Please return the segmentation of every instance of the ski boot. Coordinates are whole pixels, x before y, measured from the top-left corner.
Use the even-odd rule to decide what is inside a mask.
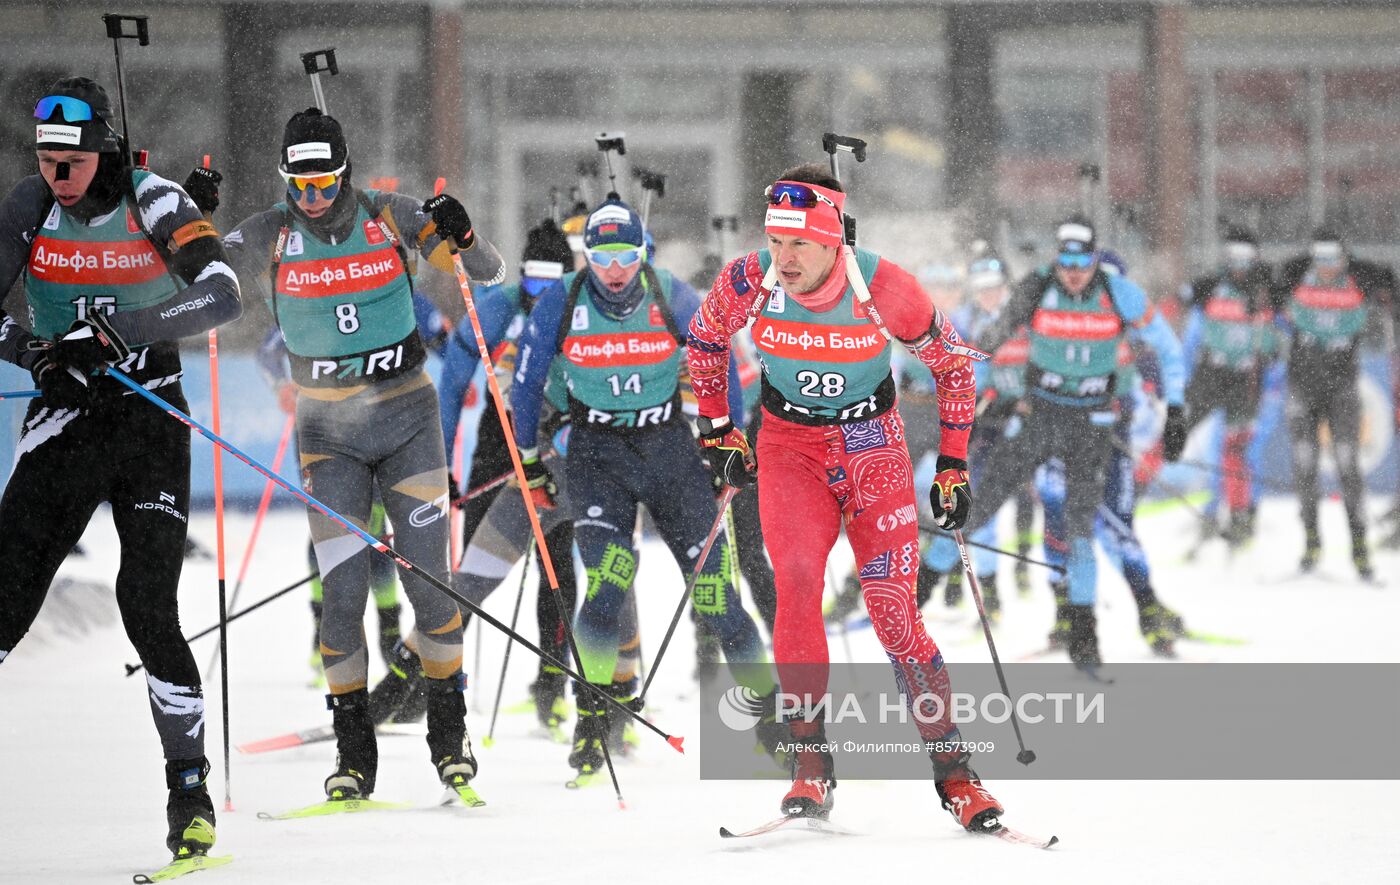
[[[337,769],[325,780],[324,787],[328,799],[337,801],[368,798],[374,789],[377,771],[378,753],[373,721],[370,712],[371,705],[368,691],[362,688],[345,694],[327,696],[327,705],[333,714],[333,726],[337,744]]]
[[[392,718],[399,722],[398,714],[407,708],[414,696],[424,692],[421,664],[417,655],[400,640],[394,647],[388,672],[369,694],[369,708],[374,724],[383,724]],[[415,721],[421,713],[413,719],[405,721]],[[426,710],[426,699],[422,706]]]
[[[211,767],[206,757],[196,759],[166,762],[166,779],[169,792],[167,803],[168,832],[166,844],[175,860],[206,855],[215,842],[215,815],[212,801],[205,783]]]
[[[827,819],[834,804],[834,791],[836,784],[833,755],[827,750],[823,722],[812,723],[799,720],[789,720],[787,727],[795,749],[791,756],[789,768],[793,784],[782,800],[780,808],[783,815]]]
[[[1141,633],[1155,654],[1165,657],[1173,657],[1175,653],[1174,646],[1175,639],[1183,635],[1184,631],[1180,616],[1155,599],[1142,605],[1139,609],[1139,625]]]
[[[984,607],[989,620],[996,622],[1000,621],[1001,607],[997,584],[997,573],[993,572],[977,578],[982,595]]]
[[[1375,580],[1375,575],[1370,561],[1368,548],[1364,539],[1353,539],[1352,559],[1358,575],[1363,581],[1370,582]]]
[[[1093,675],[1102,664],[1096,633],[1096,617],[1092,605],[1072,605],[1068,606],[1069,612],[1070,632],[1068,650],[1071,661],[1080,670]]]
[[[577,717],[574,735],[573,748],[568,758],[568,763],[577,773],[574,783],[579,786],[599,774],[605,766],[604,744],[609,732],[606,703],[592,688],[607,692],[610,686],[603,685],[588,687],[575,685],[575,702]]]
[[[944,809],[948,810],[963,828],[972,832],[992,832],[1000,827],[999,817],[1005,812],[997,800],[984,788],[975,772],[968,765],[969,753],[931,754],[935,773],[935,786]]]
[[[444,679],[425,679],[427,700],[427,741],[431,757],[443,786],[456,792],[469,805],[476,805],[475,793],[470,791],[469,783],[476,776],[478,769],[465,723],[466,708],[463,691],[465,679],[460,675]]]
[[[943,577],[943,573],[936,570],[921,561],[918,568],[916,579],[916,599],[917,605],[921,610],[932,597]]]
[[[1067,648],[1069,644],[1071,628],[1068,595],[1068,586],[1066,580],[1052,580],[1050,585],[1055,601],[1055,621],[1048,638],[1050,649]]]
[[[640,741],[636,733],[633,719],[614,708],[606,710],[606,718],[608,725],[608,748],[611,753],[626,758],[632,756],[640,745]],[[638,681],[635,677],[629,681],[612,683],[607,689],[610,696],[635,713],[640,713],[645,703],[636,696],[638,688]]]
[[[955,569],[948,573],[944,591],[944,605],[949,608],[955,608],[961,604],[963,597],[963,575],[961,569]]]
[[[550,665],[541,663],[537,678],[529,687],[538,720],[544,728],[552,733],[561,727],[568,715],[568,705],[564,695],[564,677],[561,671]]]
[[[1315,528],[1306,529],[1305,549],[1299,565],[1300,572],[1311,573],[1316,566],[1321,554],[1321,542],[1319,534]]]

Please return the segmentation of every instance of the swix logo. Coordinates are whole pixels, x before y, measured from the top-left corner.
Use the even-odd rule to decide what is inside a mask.
[[[877,517],[877,529],[882,532],[891,532],[901,526],[912,524],[917,521],[916,505],[907,505],[890,514],[883,514]]]
[[[371,245],[382,245],[386,240],[383,232],[373,219],[369,219],[364,222],[363,226],[367,242]]]
[[[577,331],[581,330],[585,330],[589,328],[589,316],[587,306],[577,306],[574,310],[571,322],[571,330]]]
[[[285,254],[289,256],[300,255],[304,253],[304,243],[302,235],[299,231],[293,231],[288,236]]]
[[[313,380],[332,377],[339,379],[368,376],[402,367],[404,354],[402,343],[391,348],[373,352],[364,357],[359,355],[336,359],[316,359],[311,361],[311,372]]]
[[[161,491],[158,496],[159,500],[152,502],[141,502],[134,505],[134,510],[153,511],[163,512],[178,519],[183,523],[187,523],[187,516],[176,508],[176,499],[173,494]]]
[[[409,521],[412,526],[420,528],[430,525],[442,517],[447,512],[448,495],[445,494],[418,507],[411,512]]]

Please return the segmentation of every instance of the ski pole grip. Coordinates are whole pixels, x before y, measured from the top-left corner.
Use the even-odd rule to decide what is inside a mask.
[[[302,53],[301,58],[305,74],[312,75],[322,72],[326,72],[333,76],[338,74],[338,69],[335,46],[323,49]]]
[[[828,132],[823,135],[822,143],[824,152],[832,154],[838,151],[844,151],[852,153],[857,162],[864,162],[866,158],[867,141],[851,136],[846,136]]]
[[[101,15],[106,28],[106,35],[112,39],[136,39],[141,47],[149,44],[148,17],[143,15],[126,15],[109,13]],[[129,21],[134,27],[134,32],[128,33],[125,26]]]

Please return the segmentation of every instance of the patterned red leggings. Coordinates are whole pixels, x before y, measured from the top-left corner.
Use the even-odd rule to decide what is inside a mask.
[[[940,652],[926,629],[914,598],[919,552],[913,473],[898,410],[892,409],[878,418],[851,424],[811,427],[788,422],[765,411],[757,442],[759,502],[765,541],[774,568],[778,604],[773,651],[784,692],[818,699],[826,692],[829,658],[822,606],[826,560],[839,534],[843,519],[858,566],[863,595],[875,632],[894,666],[899,689],[908,700],[926,692],[940,697],[947,709],[950,685]],[[954,728],[941,722],[918,723],[924,740],[945,738]]]

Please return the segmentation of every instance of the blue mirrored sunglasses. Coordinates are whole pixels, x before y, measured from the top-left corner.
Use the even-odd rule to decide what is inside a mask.
[[[768,187],[765,191],[765,195],[771,205],[779,205],[783,203],[787,203],[795,208],[814,208],[820,203],[825,203],[834,207],[836,203],[809,187],[794,183],[781,183]]]
[[[589,263],[602,268],[606,268],[615,264],[624,268],[633,266],[642,260],[645,256],[646,251],[644,247],[633,247],[614,250],[596,249],[587,249],[587,255]]]
[[[1082,270],[1092,267],[1096,259],[1095,253],[1090,252],[1082,253],[1060,253],[1057,259],[1058,264],[1061,268]]]
[[[65,122],[72,123],[93,120],[94,115],[91,105],[83,100],[67,96],[48,96],[41,99],[36,105],[34,113],[35,118],[46,121],[51,117],[56,108],[62,111]]]

